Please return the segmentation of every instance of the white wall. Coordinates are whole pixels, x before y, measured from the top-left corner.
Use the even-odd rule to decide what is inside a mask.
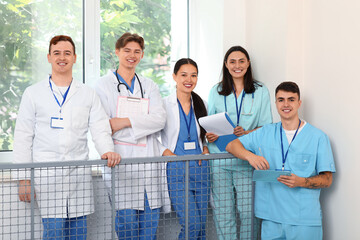
[[[360,229],[357,224],[360,213],[360,191],[357,190],[358,186],[357,174],[360,168],[360,163],[358,155],[360,128],[360,112],[356,95],[357,91],[360,87],[360,75],[358,70],[360,66],[360,1],[322,0],[300,0],[296,1],[280,0],[246,0],[242,7],[237,0],[227,0],[224,5],[244,8],[238,12],[245,12],[245,20],[244,29],[237,30],[232,24],[240,17],[235,15],[231,18],[225,12],[224,33],[234,30],[233,41],[243,42],[250,54],[256,78],[266,84],[270,91],[272,100],[274,100],[274,89],[280,82],[288,80],[297,82],[301,89],[303,103],[301,115],[305,120],[326,132],[330,138],[333,149],[337,170],[332,187],[323,190],[321,199],[323,208],[324,224],[324,239],[354,239],[360,236]],[[239,32],[245,32],[245,41],[243,36],[239,36]],[[273,109],[274,116],[278,116],[274,107]],[[228,45],[224,40],[223,46]]]
[[[212,86],[219,81],[220,73],[222,65],[223,49],[222,45],[223,39],[223,25],[224,3],[227,0],[197,0],[195,1],[190,1],[190,57],[197,62],[199,70],[199,76],[197,85],[195,90],[204,100],[208,100],[208,95]]]
[[[304,7],[304,55],[304,97],[306,101],[304,105],[306,109],[304,113],[308,120],[326,132],[330,137],[335,157],[337,172],[334,177],[334,183],[331,189],[323,191],[322,201],[324,209],[324,221],[326,230],[325,239],[354,239],[360,237],[360,229],[358,225],[360,212],[360,194],[357,176],[360,166],[358,150],[360,143],[359,139],[360,133],[360,110],[357,97],[357,91],[360,87],[360,75],[358,70],[360,66],[359,56],[360,52],[360,17],[359,13],[360,5],[358,1],[321,0],[316,1],[304,0]]]

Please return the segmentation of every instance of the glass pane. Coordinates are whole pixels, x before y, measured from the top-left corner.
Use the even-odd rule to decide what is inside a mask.
[[[102,77],[110,69],[115,69],[118,64],[118,60],[115,54],[115,45],[116,41],[123,33],[127,32],[136,33],[144,37],[145,43],[145,53],[143,58],[137,68],[137,73],[151,79],[158,84],[161,92],[163,96],[169,95],[170,91],[167,82],[172,82],[171,71],[171,58],[174,48],[171,37],[174,32],[181,29],[173,29],[174,23],[172,16],[172,6],[174,1],[168,0],[101,0],[100,38],[101,46],[101,69],[100,73]],[[182,17],[177,19],[178,23],[180,21],[185,28],[186,26],[186,8],[181,8],[179,13]],[[184,40],[186,44],[186,35],[183,35]],[[183,49],[184,57],[187,49]],[[186,5],[186,1],[182,1]]]
[[[47,62],[48,45],[50,40],[53,36],[62,34],[71,36],[76,44],[77,61],[73,71],[75,79],[82,81],[82,11],[82,0],[59,0],[55,1],[51,0],[9,0],[7,1],[0,1],[0,65],[3,70],[0,76],[0,121],[1,125],[0,136],[0,151],[12,150],[13,135],[18,108],[22,94],[26,87],[47,77],[51,70],[51,66]]]

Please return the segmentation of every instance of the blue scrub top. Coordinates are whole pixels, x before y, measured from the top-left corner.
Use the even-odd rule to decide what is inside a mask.
[[[296,225],[321,226],[322,222],[322,216],[319,198],[321,189],[295,188],[290,188],[281,183],[273,183],[257,182],[255,193],[255,215],[260,218],[270,220],[275,222]],[[307,123],[299,133],[291,144],[285,165],[285,169],[289,169],[291,172],[300,177],[311,177],[325,171],[335,172],[335,166],[330,142],[326,134],[320,130]],[[269,163],[271,169],[281,169],[282,165],[282,157],[280,137],[283,137],[284,149],[287,149],[289,145],[284,130],[281,135],[279,130],[281,122],[274,124],[269,124],[249,134],[239,138],[244,147],[248,150],[258,155],[263,155]],[[261,154],[259,149],[261,147]]]
[[[239,124],[241,126],[246,130],[251,130],[269,123],[272,123],[272,116],[269,91],[263,83],[261,83],[261,86],[256,85],[256,89],[254,93],[254,100],[252,100],[252,94],[245,94],[243,101]],[[218,83],[211,89],[208,100],[208,115],[211,115],[219,113],[225,112],[224,96],[218,93]],[[237,114],[236,110],[235,97],[233,93],[232,93],[226,97],[227,111],[231,120],[232,120],[235,125],[237,121]],[[239,161],[233,161],[230,159],[224,159],[220,160],[211,161],[213,165],[220,165],[230,169],[234,169],[234,167],[244,165],[245,162]],[[208,146],[210,153],[222,153],[215,144],[216,143],[209,143]],[[242,91],[237,100],[238,106],[240,106],[241,101]]]
[[[177,155],[187,155],[200,154],[203,152],[200,148],[198,140],[198,136],[196,126],[197,122],[195,118],[195,114],[191,114],[189,113],[186,117],[186,122],[185,120],[184,115],[181,110],[181,107],[178,102],[179,107],[180,123],[180,129],[178,138],[176,146],[174,152]],[[189,141],[188,140],[188,131],[186,123],[187,120],[188,124],[190,122],[190,115],[191,115],[192,119],[190,129],[190,137],[192,142],[195,142],[196,149],[189,150],[185,150],[184,147],[184,143]]]
[[[133,95],[134,90],[135,80],[135,75],[133,78],[131,82],[131,86],[129,86],[125,80],[116,72],[114,72],[114,75],[116,75],[118,80],[119,81],[127,86],[127,88]]]

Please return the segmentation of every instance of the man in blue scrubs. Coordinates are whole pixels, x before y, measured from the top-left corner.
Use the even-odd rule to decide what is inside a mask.
[[[319,198],[321,189],[329,187],[332,183],[332,173],[336,171],[329,139],[325,133],[299,118],[298,111],[301,105],[300,92],[296,83],[290,82],[283,82],[276,89],[276,106],[282,122],[267,125],[228,144],[226,150],[238,158],[246,160],[257,170],[283,170],[292,171],[290,176],[281,175],[276,182],[257,182],[255,196],[255,215],[262,220],[262,229],[261,233],[262,239],[322,239],[322,216]]]

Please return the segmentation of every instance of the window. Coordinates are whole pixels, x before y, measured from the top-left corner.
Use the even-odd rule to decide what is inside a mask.
[[[76,46],[78,55],[77,62],[74,66],[74,78],[82,79],[82,14],[82,0],[75,0],[71,1],[63,0],[54,1],[50,0],[35,1],[23,0],[0,1],[0,64],[3,70],[0,76],[0,120],[1,124],[0,137],[0,151],[12,150],[13,135],[16,117],[22,94],[26,87],[34,83],[47,77],[50,72],[50,66],[47,62],[48,43],[52,36],[60,34],[64,34],[72,36]]]
[[[112,0],[92,1],[75,0],[71,1],[63,0],[9,0],[0,2],[0,63],[4,70],[0,77],[0,119],[1,123],[0,138],[0,151],[11,151],[16,117],[22,94],[26,87],[47,77],[51,70],[46,58],[49,41],[54,35],[64,34],[72,37],[76,46],[77,62],[74,66],[74,79],[82,80],[87,84],[93,85],[107,71],[117,67],[117,58],[115,54],[115,42],[125,31],[135,32],[143,36],[145,40],[145,55],[137,70],[139,74],[151,78],[159,85],[161,92],[164,96],[169,94],[169,83],[173,82],[171,77],[172,63],[181,57],[187,57],[187,1],[167,0]],[[4,161],[3,153],[0,161]]]

